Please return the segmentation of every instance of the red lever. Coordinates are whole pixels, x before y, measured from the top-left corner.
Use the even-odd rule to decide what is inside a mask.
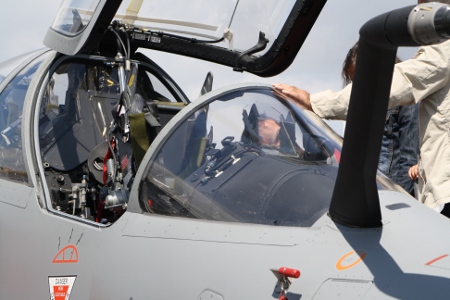
[[[299,278],[300,276],[300,271],[296,269],[289,268],[283,267],[281,267],[278,271],[279,274],[288,277],[295,278]]]

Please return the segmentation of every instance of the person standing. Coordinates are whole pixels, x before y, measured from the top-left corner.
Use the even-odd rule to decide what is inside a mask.
[[[387,111],[384,128],[378,166],[379,170],[399,185],[410,194],[414,197],[414,182],[408,174],[409,169],[413,166],[417,164],[419,148],[418,127],[417,116],[418,118],[418,104],[406,106],[397,106],[392,108]],[[355,68],[356,59],[358,51],[358,43],[356,43],[348,52],[343,64],[342,77],[345,86],[352,82]],[[401,63],[400,59],[396,57],[396,63]]]
[[[419,138],[420,148],[418,168],[419,200],[430,208],[436,209],[448,217],[450,217],[449,209],[445,209],[450,201],[450,66],[450,39],[439,44],[420,47],[414,58],[398,63],[394,67],[389,103],[389,108],[419,103]],[[309,95],[307,91],[285,84],[274,84],[273,88],[290,98],[303,108],[314,112],[323,118],[346,119],[352,84],[347,85],[343,90],[337,92],[325,91]],[[437,2],[450,4],[450,0],[431,1],[425,0],[419,0],[418,3]]]

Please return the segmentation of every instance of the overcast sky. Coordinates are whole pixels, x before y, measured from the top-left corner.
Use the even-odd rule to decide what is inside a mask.
[[[156,52],[148,55],[169,73],[185,91],[190,99],[195,99],[198,95],[205,76],[208,71],[212,71],[214,75],[214,87],[218,88],[236,82],[264,82],[268,83],[281,82],[298,86],[311,92],[317,92],[326,89],[339,90],[342,86],[342,81],[340,75],[343,60],[349,49],[359,38],[358,31],[365,22],[374,17],[394,9],[416,4],[416,1],[406,0],[379,0],[375,1],[361,0],[328,0],[317,21],[291,67],[281,74],[271,78],[262,78],[246,73],[237,73],[228,68],[197,60],[188,59]],[[22,53],[43,47],[42,41],[48,28],[52,23],[61,3],[61,0],[37,0],[33,1],[25,0],[2,0],[0,15],[1,24],[0,33],[1,45],[0,49],[1,61],[11,58]],[[401,59],[406,59],[412,56],[416,49],[412,48],[400,48],[398,54]]]

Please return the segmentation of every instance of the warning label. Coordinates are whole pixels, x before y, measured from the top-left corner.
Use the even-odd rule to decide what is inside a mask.
[[[69,300],[70,298],[70,294],[73,286],[76,279],[76,276],[70,276],[66,277],[49,277],[49,284],[51,300]]]

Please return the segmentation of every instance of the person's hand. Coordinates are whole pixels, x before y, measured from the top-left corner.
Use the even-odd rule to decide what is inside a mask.
[[[274,89],[287,97],[292,100],[301,107],[308,110],[313,111],[311,105],[310,98],[310,94],[304,90],[302,90],[296,87],[290,85],[277,83],[272,85]]]
[[[418,179],[418,166],[417,164],[413,166],[408,170],[408,174],[411,180],[415,180]]]

